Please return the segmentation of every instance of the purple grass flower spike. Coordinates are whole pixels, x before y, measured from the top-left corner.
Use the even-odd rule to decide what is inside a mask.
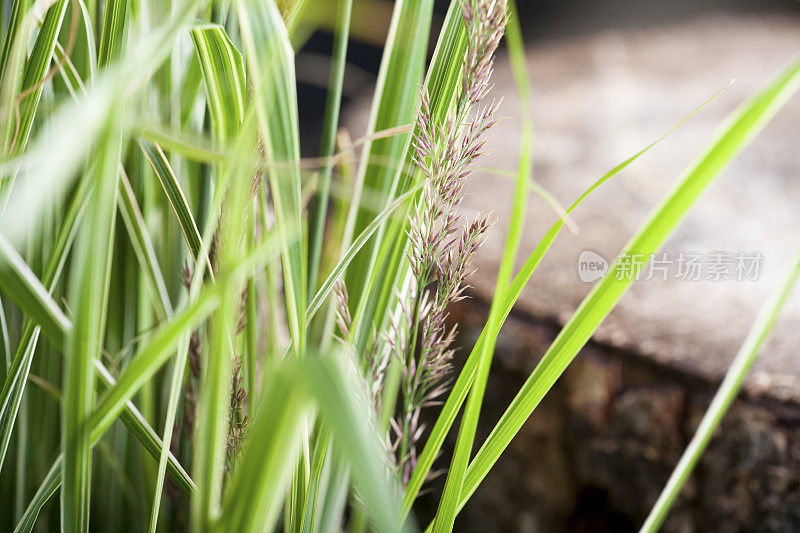
[[[425,181],[416,208],[409,218],[407,255],[414,284],[405,300],[401,296],[400,303],[409,331],[401,331],[398,320],[393,322],[393,335],[395,339],[405,334],[410,339],[401,344],[394,340],[394,353],[400,358],[402,402],[392,426],[394,455],[402,481],[407,482],[416,465],[416,443],[424,432],[419,420],[421,408],[434,404],[446,392],[453,354],[452,344],[456,334],[456,327],[447,327],[447,306],[464,298],[465,280],[472,272],[472,259],[482,242],[489,225],[488,217],[482,214],[470,223],[462,223],[457,210],[463,199],[465,182],[478,158],[482,156],[487,133],[495,123],[496,102],[479,109],[478,104],[490,90],[494,55],[507,20],[504,0],[463,0],[461,5],[468,41],[459,91],[454,105],[438,124],[432,112],[430,96],[423,90],[413,138],[413,159]]]

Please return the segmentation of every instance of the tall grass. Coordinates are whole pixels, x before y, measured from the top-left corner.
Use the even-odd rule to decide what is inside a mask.
[[[396,0],[373,101],[370,125],[355,169],[350,145],[336,145],[353,0],[336,0],[331,71],[319,158],[301,160],[293,49],[322,17],[306,15],[334,4],[323,0],[156,1],[152,0],[14,0],[3,24],[0,89],[0,334],[3,348],[0,417],[0,523],[5,529],[258,531],[411,530],[421,526],[409,514],[458,415],[462,413],[454,451],[431,529],[445,532],[531,413],[630,285],[630,276],[615,276],[616,263],[577,309],[477,453],[472,451],[497,336],[520,293],[566,221],[558,220],[514,274],[530,186],[531,146],[535,140],[522,37],[511,0],[452,0],[428,63],[433,0]],[[510,220],[495,293],[485,328],[461,371],[450,383],[453,331],[445,322],[448,304],[462,298],[470,263],[489,222],[458,218],[465,179],[479,158],[494,121],[490,87],[495,50],[504,36],[520,95],[523,126]],[[713,181],[800,85],[800,63],[794,63],[739,108],[623,250],[628,254],[654,253]],[[735,394],[798,274],[796,265],[758,321],[644,529],[657,529]],[[657,140],[601,177],[567,209],[567,213],[653,146]],[[437,415],[430,430],[419,423],[423,408]]]

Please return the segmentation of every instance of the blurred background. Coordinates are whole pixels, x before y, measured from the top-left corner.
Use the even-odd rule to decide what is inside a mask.
[[[671,269],[667,278],[639,280],[536,411],[456,521],[457,531],[637,531],[681,454],[762,302],[786,266],[800,236],[800,152],[796,149],[800,122],[800,102],[790,102],[702,199],[663,250]],[[520,1],[519,8],[533,88],[534,145],[532,179],[567,206],[598,177],[664,134],[714,94],[724,89],[714,101],[586,202],[574,215],[574,232],[564,231],[534,276],[499,339],[478,439],[483,440],[559,330],[593,285],[579,277],[579,256],[587,250],[610,262],[734,108],[761,87],[800,51],[800,4],[793,0],[607,1]],[[733,408],[665,525],[665,531],[800,531],[800,298],[795,294]],[[451,310],[451,319],[460,323],[458,363],[467,355],[483,325],[493,291],[513,182],[482,167],[471,178],[464,214],[492,210],[498,220],[478,258],[470,299]],[[387,0],[355,0],[345,86],[344,125],[354,140],[363,134],[393,4]],[[326,89],[335,1],[318,0],[307,15],[321,26],[308,32],[297,59],[303,151],[310,157],[317,153]],[[516,166],[520,110],[507,59],[501,51],[496,67],[494,98],[503,98],[502,121],[494,130],[484,166],[513,171]],[[745,280],[707,276],[714,254],[760,256],[757,274]],[[520,263],[558,215],[542,198],[531,197]],[[423,525],[435,511],[441,488],[435,479],[415,509]],[[678,279],[679,259],[689,253],[701,256],[703,272],[697,280]],[[431,41],[432,47],[449,2],[438,1]]]
[[[605,31],[652,28],[710,15],[777,15],[791,17],[800,17],[800,5],[794,0],[682,0],[671,2],[662,2],[654,0],[567,0],[556,2],[541,0],[522,0],[517,2],[525,41],[530,45],[594,34]],[[313,0],[305,16],[311,20],[317,21],[322,28],[310,30],[297,57],[297,76],[301,99],[305,104],[301,112],[306,129],[303,133],[303,148],[310,153],[316,153],[328,78],[329,56],[333,42],[332,27],[335,22],[335,0]],[[348,48],[348,66],[343,95],[349,101],[368,96],[370,84],[375,82],[394,3],[390,0],[354,0],[351,26],[351,42]],[[450,0],[435,0],[435,18],[432,30],[431,52]]]

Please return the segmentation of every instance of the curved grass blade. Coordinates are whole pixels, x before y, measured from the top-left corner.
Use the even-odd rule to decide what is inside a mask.
[[[305,317],[306,321],[310,321],[328,296],[334,285],[359,251],[385,220],[396,210],[406,202],[412,199],[414,194],[421,190],[423,184],[421,182],[399,197],[377,215],[348,248],[330,274],[323,283],[308,306]]]
[[[159,180],[180,226],[182,233],[193,258],[197,261],[201,256],[203,245],[201,236],[187,200],[163,150],[158,146],[139,138],[138,143]],[[210,262],[206,266],[211,274],[212,270]]]
[[[291,467],[301,452],[301,427],[311,423],[313,411],[319,411],[320,419],[335,437],[338,449],[346,460],[355,483],[366,504],[378,531],[401,531],[398,507],[394,498],[396,491],[385,454],[376,432],[364,421],[371,419],[366,402],[352,383],[361,383],[362,379],[341,353],[333,355],[279,363],[270,373],[270,383],[265,389],[267,393],[253,427],[251,441],[236,471],[224,514],[220,522],[220,529],[234,531],[268,531],[276,522],[281,502],[288,487]]]
[[[215,136],[219,142],[224,143],[233,138],[239,131],[244,115],[246,95],[246,84],[244,62],[241,54],[235,47],[222,26],[211,24],[195,25],[190,32],[205,84],[207,98]]]
[[[57,460],[53,464],[47,474],[25,511],[20,521],[14,530],[14,533],[29,533],[33,530],[37,518],[43,506],[59,488],[62,470],[62,460]]]
[[[646,258],[656,251],[686,214],[695,201],[720,172],[727,166],[765,125],[800,85],[800,61],[795,61],[760,92],[739,108],[707,150],[691,166],[673,191],[652,214],[611,267],[608,274],[594,288],[566,324],[478,452],[469,467],[459,502],[461,508],[549,389],[611,310],[630,285],[635,276],[622,275],[625,257],[637,256]],[[634,270],[638,271],[644,265],[635,265]]]
[[[199,136],[192,137],[185,134],[178,135],[159,126],[145,124],[136,126],[136,132],[140,137],[160,146],[164,149],[192,161],[200,163],[221,163],[225,161],[227,156],[219,150],[213,147],[210,140]]]
[[[710,442],[715,430],[719,425],[740,390],[745,377],[757,357],[764,342],[773,328],[778,315],[800,276],[800,249],[790,269],[775,292],[763,306],[702,419],[694,435],[675,468],[640,531],[644,533],[654,533],[659,530],[689,476]]]
[[[70,321],[57,305],[53,301],[48,293],[13,246],[0,233],[0,285],[5,293],[23,309],[42,330],[47,337],[58,347],[63,347],[65,343],[65,334],[71,327]]]
[[[192,161],[211,164],[224,162],[227,158],[225,154],[212,146],[211,140],[198,136],[192,137],[183,133],[179,135],[158,126],[144,124],[136,126],[137,134],[144,139],[160,146],[164,149]]]
[[[299,366],[301,379],[305,381],[309,393],[316,398],[320,416],[333,433],[337,444],[337,449],[348,462],[354,483],[370,512],[371,517],[377,531],[399,531],[411,529],[403,525],[397,498],[399,491],[383,446],[378,438],[379,432],[373,426],[375,422],[365,395],[366,387],[361,376],[357,373],[355,361],[348,361],[346,354],[333,354],[332,356],[322,357],[302,361]]]

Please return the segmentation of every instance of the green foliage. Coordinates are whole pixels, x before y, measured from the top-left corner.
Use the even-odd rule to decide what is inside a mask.
[[[413,530],[417,525],[409,514],[459,413],[458,438],[432,530],[451,531],[456,516],[541,400],[631,284],[610,274],[596,285],[554,342],[476,455],[472,453],[496,340],[516,301],[566,221],[560,218],[544,235],[516,276],[514,271],[531,185],[529,177],[535,134],[522,37],[513,2],[493,20],[486,0],[452,0],[428,63],[434,1],[396,0],[358,167],[353,169],[348,146],[336,147],[353,1],[337,0],[334,48],[319,159],[301,160],[293,47],[319,23],[323,0],[137,1],[55,0],[38,19],[31,0],[14,0],[4,22],[0,66],[0,345],[4,354],[0,411],[0,527],[15,531],[111,529],[123,523],[128,530],[266,531]],[[456,212],[459,194],[447,197],[448,187],[471,169],[477,154],[457,151],[446,139],[481,142],[467,133],[476,124],[491,125],[491,112],[479,109],[494,47],[475,47],[500,38],[504,32],[522,107],[503,114],[520,115],[523,123],[508,230],[494,297],[484,330],[451,388],[437,388],[450,343],[435,335],[430,302],[445,304],[459,295],[434,292],[470,262],[441,243],[427,248],[413,237],[446,227],[468,247],[479,244],[480,231],[444,216],[426,218],[425,207],[447,204]],[[657,250],[708,186],[800,85],[800,63],[795,63],[740,108],[628,244],[625,253],[648,254]],[[797,264],[759,318],[643,530],[657,530],[736,393],[799,273]],[[659,142],[660,138],[601,177],[566,210],[567,214]],[[408,368],[424,370],[443,405],[435,408],[410,385]],[[437,414],[431,431],[420,430],[412,413],[426,407]],[[461,155],[437,167],[432,161],[443,154]],[[414,441],[423,449],[412,460]],[[420,262],[420,248],[432,254]]]

